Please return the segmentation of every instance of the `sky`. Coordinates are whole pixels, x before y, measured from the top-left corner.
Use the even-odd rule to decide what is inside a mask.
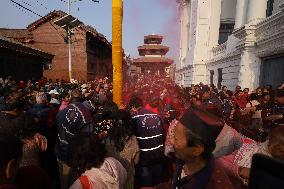
[[[158,34],[164,36],[163,44],[168,45],[170,50],[167,56],[173,58],[175,61],[178,60],[179,34],[178,8],[177,5],[176,0],[123,0],[123,47],[126,53],[130,53],[131,57],[138,57],[138,52],[137,47],[143,44],[145,35],[152,34]],[[67,0],[0,0],[0,28],[25,28],[34,21],[40,18],[40,17],[15,5],[12,1],[20,3],[38,14],[43,16],[54,10],[62,10],[67,13]],[[71,14],[86,24],[92,26],[99,32],[106,36],[109,41],[111,41],[111,34],[112,30],[111,26],[112,22],[111,18],[112,14],[112,0],[99,0],[99,3],[96,3],[91,0],[71,0]]]

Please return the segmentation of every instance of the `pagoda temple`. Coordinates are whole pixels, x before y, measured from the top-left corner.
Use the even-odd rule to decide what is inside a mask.
[[[157,35],[146,35],[148,36],[144,36],[144,45],[138,47],[138,49],[140,57],[136,59],[133,60],[133,64],[141,69],[141,74],[145,76],[149,74],[153,75],[163,75],[168,76],[168,73],[169,67],[173,62],[173,60],[165,57],[166,53],[169,51],[169,47],[161,44],[163,39],[163,36]]]

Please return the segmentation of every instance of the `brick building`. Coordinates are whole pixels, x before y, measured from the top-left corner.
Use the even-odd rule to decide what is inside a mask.
[[[51,63],[44,72],[43,75],[49,79],[63,79],[68,80],[68,45],[66,42],[66,31],[62,28],[54,24],[54,21],[66,15],[63,11],[53,11],[36,21],[30,24],[26,29],[21,30],[9,29],[11,30],[4,29],[0,29],[0,35],[14,39],[31,47],[36,48],[54,55]],[[112,79],[112,68],[111,47],[111,43],[107,41],[106,37],[98,32],[92,27],[83,24],[72,30],[72,34],[71,39],[72,43],[71,47],[72,57],[72,77],[77,80],[81,81],[85,80],[86,81],[92,80],[97,76],[107,76]]]

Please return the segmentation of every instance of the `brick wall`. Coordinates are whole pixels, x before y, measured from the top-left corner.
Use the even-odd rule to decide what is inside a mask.
[[[65,30],[52,23],[56,18],[51,21],[43,24],[38,27],[32,32],[33,34],[34,43],[31,45],[37,48],[55,55],[52,62],[52,69],[44,71],[44,76],[50,79],[61,79],[68,80],[68,44],[64,43],[64,38],[66,34]],[[87,62],[85,32],[77,28],[72,36],[72,44],[71,48],[72,58],[72,77],[77,80],[87,80]]]
[[[96,77],[103,77],[108,76],[106,77],[112,78],[112,58],[111,60],[112,55],[112,51],[111,47],[100,39],[93,36],[90,36],[90,34],[87,34],[88,45],[87,46],[87,59],[88,67],[87,65],[88,75],[88,80],[92,80]]]
[[[88,81],[93,79],[97,76],[108,76],[112,75],[111,48],[104,42],[96,38],[93,45],[94,49],[99,48],[99,51],[91,56],[87,54],[86,39],[87,34],[85,30],[81,28],[73,29],[71,50],[72,56],[72,77],[79,81]],[[64,37],[66,37],[66,31],[52,23],[59,18],[57,17],[52,20],[41,25],[36,28],[32,31],[34,40],[33,44],[29,44],[32,46],[55,55],[52,62],[52,70],[45,70],[43,75],[49,79],[60,79],[69,80],[68,73],[68,45],[64,41]]]

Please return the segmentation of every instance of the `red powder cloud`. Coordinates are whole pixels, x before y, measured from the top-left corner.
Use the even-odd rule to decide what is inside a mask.
[[[179,18],[178,5],[176,2],[176,0],[159,0],[161,1],[161,5],[164,7],[165,11],[171,11],[172,13],[172,15],[170,19],[166,23],[164,27],[164,34],[165,38],[164,42],[169,46],[170,46],[170,50],[168,54],[168,56],[174,59],[176,63],[177,59],[178,61],[179,51],[179,29],[180,31]]]
[[[171,15],[170,19],[167,20],[162,28],[162,33],[158,33],[164,36],[163,44],[164,44],[170,47],[170,51],[167,55],[167,57],[174,59],[175,63],[178,59],[179,55],[179,28],[180,30],[179,20],[178,3],[174,0],[152,0],[155,1],[156,6],[158,4],[163,10],[164,11],[170,13]],[[128,11],[128,16],[127,20],[128,22],[127,24],[131,25],[132,32],[135,34],[135,33],[140,31],[144,29],[146,27],[142,25],[141,26],[142,17],[145,13],[139,8],[140,4],[139,3],[135,3],[130,7],[132,8],[128,7],[123,11]],[[144,35],[149,34],[156,31],[149,31]],[[141,40],[140,38],[141,43],[143,43],[143,36],[141,36]],[[137,46],[142,44],[138,43]],[[158,11],[157,14],[159,14]]]

